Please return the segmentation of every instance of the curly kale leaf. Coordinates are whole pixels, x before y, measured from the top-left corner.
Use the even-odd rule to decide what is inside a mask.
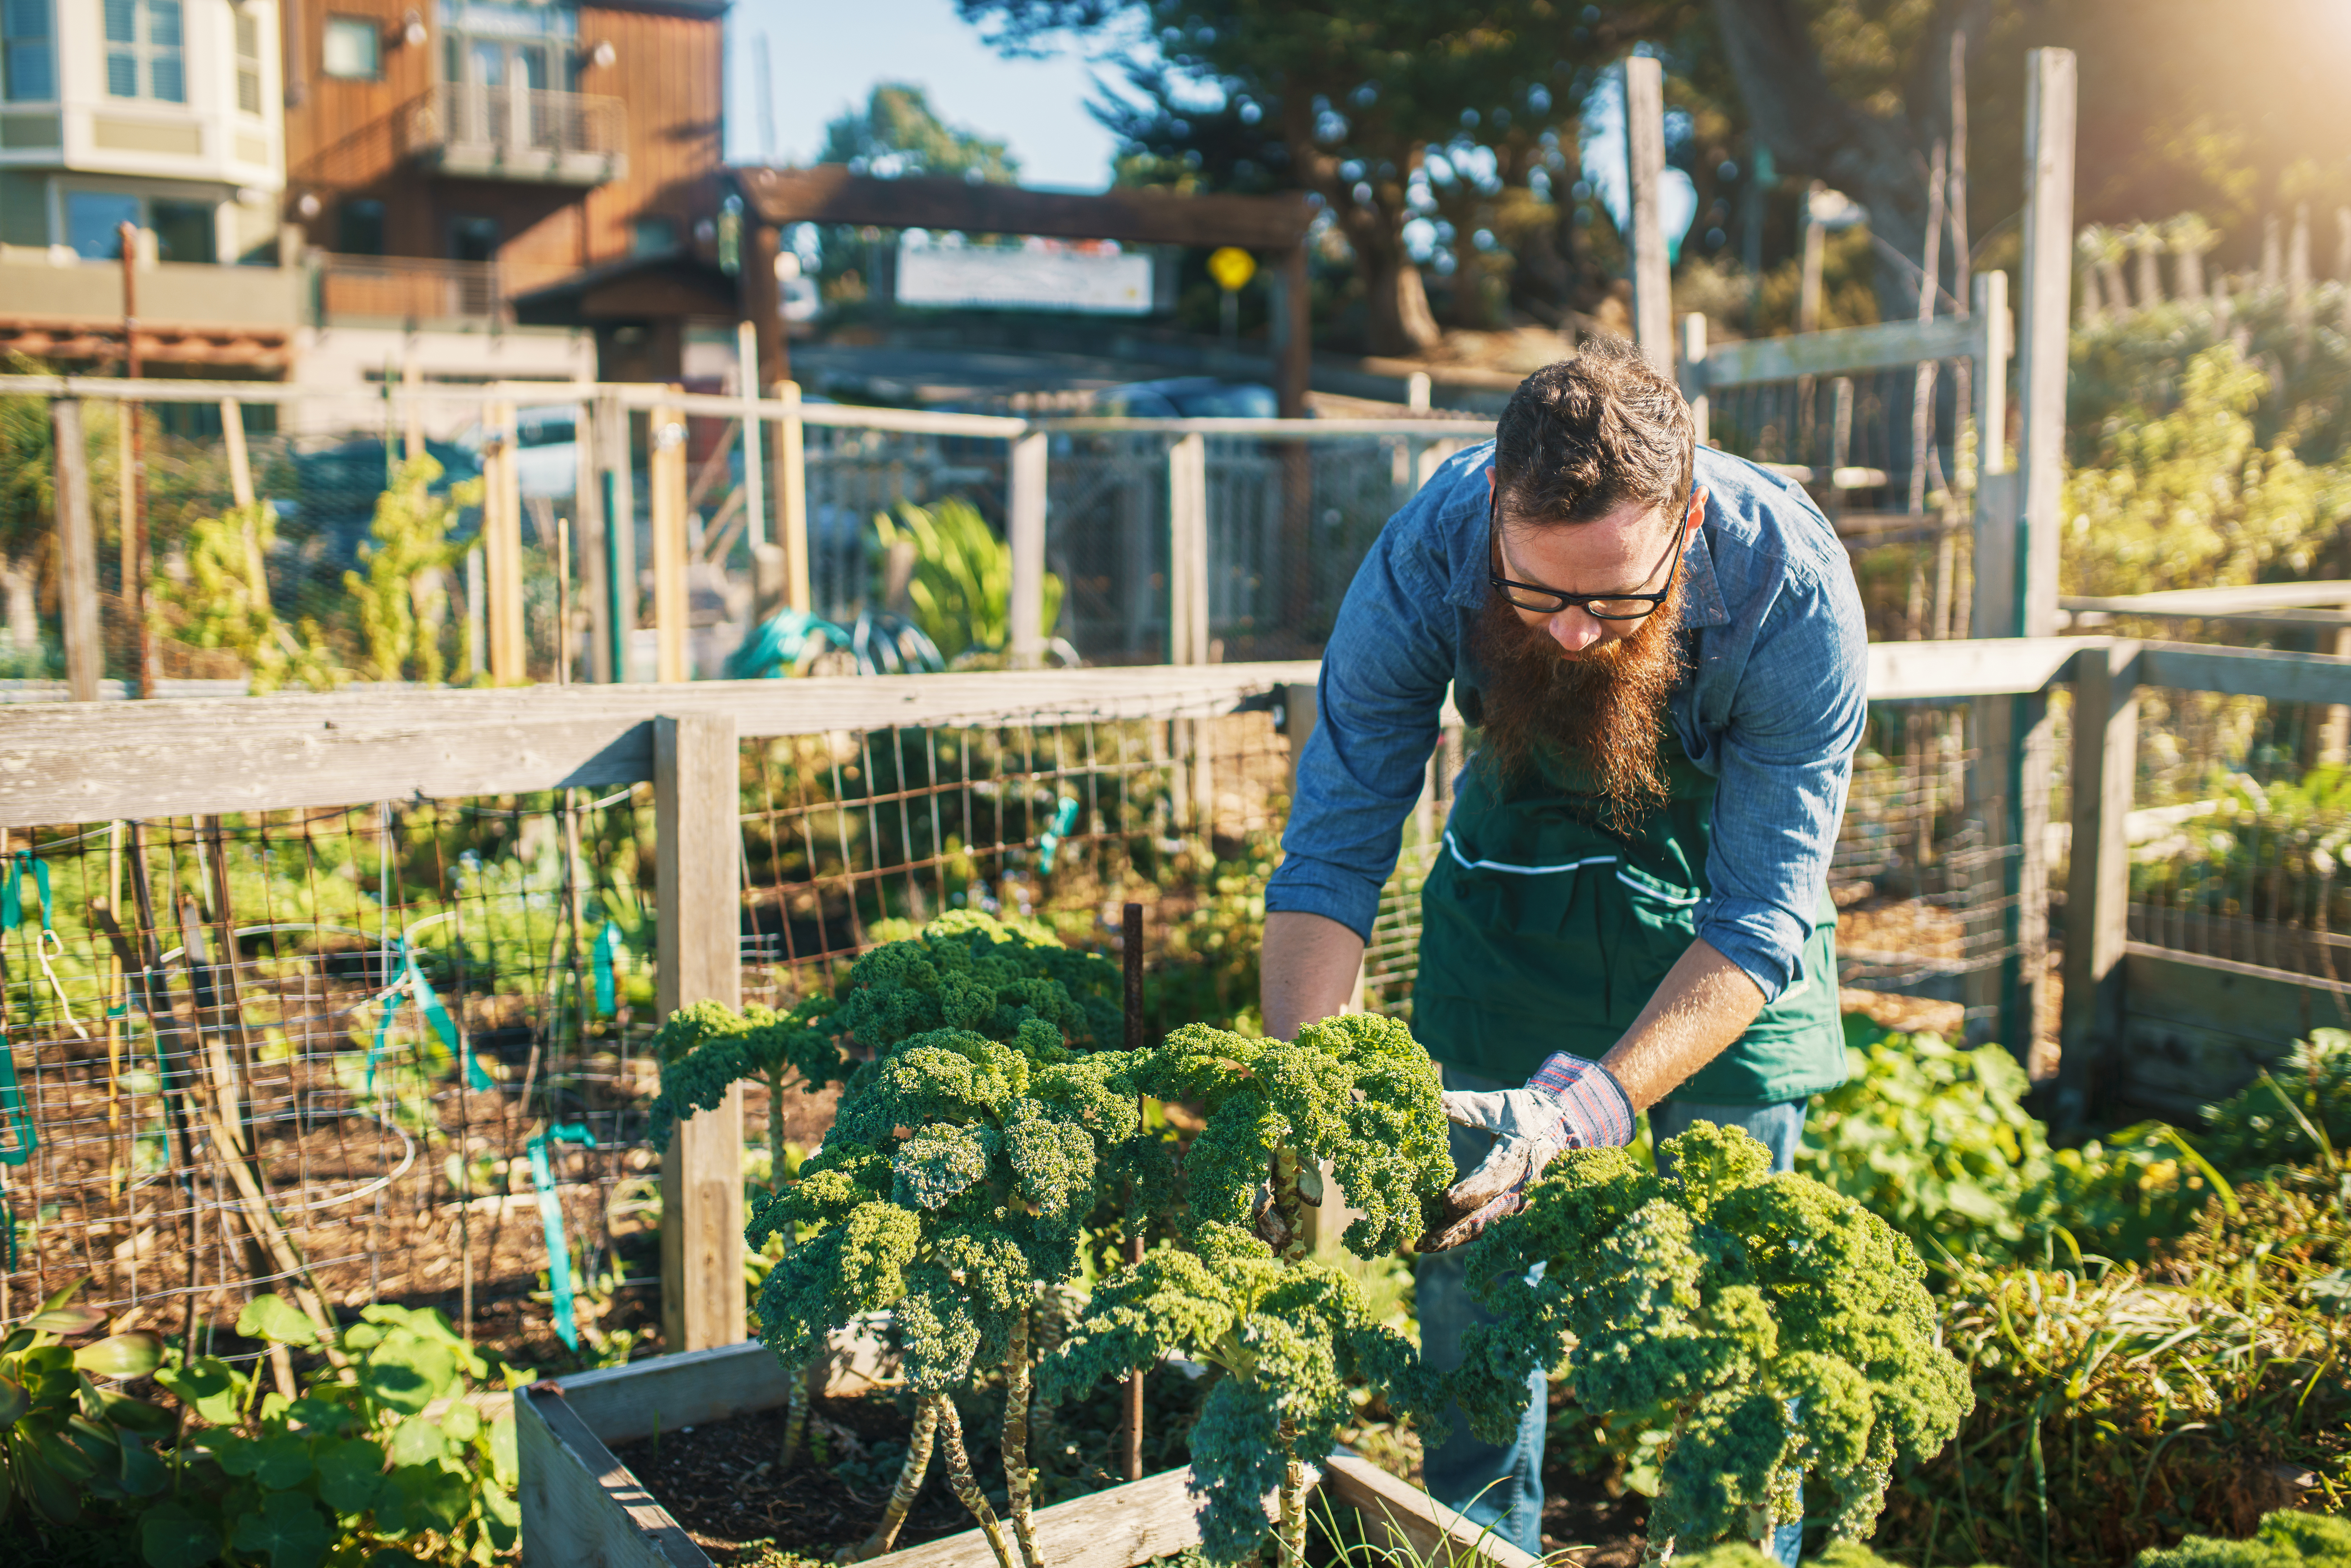
[[[1493,1437],[1516,1421],[1532,1367],[1566,1360],[1581,1401],[1594,1412],[1625,1416],[1610,1431],[1676,1427],[1652,1530],[1694,1546],[1750,1527],[1756,1508],[1777,1519],[1798,1508],[1805,1477],[1837,1494],[1832,1533],[1856,1540],[1870,1532],[1895,1462],[1927,1458],[1950,1439],[1973,1400],[1962,1367],[1940,1347],[1922,1268],[1906,1239],[1852,1200],[1804,1176],[1768,1175],[1769,1153],[1742,1133],[1699,1123],[1661,1150],[1673,1173],[1663,1179],[1641,1171],[1623,1151],[1573,1152],[1555,1160],[1520,1216],[1474,1242],[1466,1260],[1471,1289],[1497,1321],[1468,1336],[1454,1387],[1479,1434]]]
[[[831,1032],[832,998],[810,997],[785,1014],[755,1003],[738,1012],[715,1001],[698,1001],[672,1012],[653,1036],[653,1046],[662,1067],[662,1090],[649,1111],[655,1147],[665,1150],[676,1121],[719,1105],[736,1082],[758,1078],[779,1085],[788,1074],[798,1073],[805,1092],[812,1092],[841,1079],[846,1066]]]

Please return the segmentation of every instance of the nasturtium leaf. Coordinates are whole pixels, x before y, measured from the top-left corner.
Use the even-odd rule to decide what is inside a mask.
[[[232,1545],[240,1552],[267,1555],[273,1568],[317,1568],[334,1540],[334,1531],[314,1504],[302,1495],[277,1490],[264,1497],[257,1509],[238,1518],[231,1534]]]
[[[133,1497],[155,1496],[168,1485],[169,1476],[161,1459],[145,1443],[133,1436],[124,1433],[120,1438],[121,1459],[120,1483],[123,1491]]]
[[[320,1497],[340,1514],[359,1515],[372,1508],[385,1486],[383,1453],[373,1441],[362,1438],[335,1438],[323,1442],[314,1460]]]
[[[397,1467],[390,1476],[400,1500],[399,1513],[401,1523],[395,1533],[412,1533],[423,1530],[452,1531],[465,1519],[471,1507],[471,1484],[468,1477],[449,1470],[437,1464]],[[379,1522],[382,1524],[394,1511],[380,1500],[377,1509]]]
[[[310,1478],[313,1469],[309,1442],[299,1434],[281,1433],[262,1439],[256,1446],[257,1458],[252,1476],[260,1485],[274,1491],[294,1489]]]
[[[162,1363],[164,1348],[161,1338],[152,1332],[137,1331],[110,1336],[75,1351],[72,1364],[78,1369],[92,1375],[118,1379],[129,1379],[150,1375]]]
[[[471,1443],[479,1433],[482,1424],[480,1414],[473,1406],[460,1401],[450,1406],[439,1419],[440,1430],[453,1442],[461,1444]]]
[[[423,1465],[442,1459],[447,1452],[447,1440],[437,1425],[420,1417],[402,1421],[395,1428],[387,1449],[388,1456],[394,1466]]]
[[[307,1396],[287,1403],[280,1396],[265,1396],[264,1407],[265,1418],[275,1413],[268,1401],[273,1398],[279,1400],[276,1409],[283,1411],[287,1421],[313,1434],[344,1432],[353,1422],[352,1413],[344,1406],[327,1400]]]
[[[490,1453],[494,1476],[504,1486],[514,1486],[518,1477],[518,1458],[516,1425],[512,1414],[503,1414],[492,1424],[490,1431]]]
[[[159,1371],[155,1380],[207,1424],[217,1427],[235,1422],[240,1406],[244,1378],[225,1363],[206,1357],[185,1368],[169,1368]]]
[[[318,1343],[318,1332],[309,1318],[277,1293],[265,1293],[255,1298],[239,1315],[235,1329],[243,1336],[294,1345],[313,1346]]]
[[[218,1531],[175,1500],[168,1500],[142,1512],[140,1521],[141,1556],[149,1568],[201,1568],[217,1558],[223,1543]]]
[[[448,1344],[400,1329],[390,1334],[369,1354],[360,1370],[360,1385],[370,1397],[401,1415],[418,1415],[435,1398],[450,1391],[456,1375],[455,1359]]]

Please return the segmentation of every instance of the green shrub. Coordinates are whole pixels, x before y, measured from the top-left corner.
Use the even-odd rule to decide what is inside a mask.
[[[2266,1516],[2252,1540],[2231,1540],[2189,1535],[2176,1547],[2142,1552],[2133,1568],[2302,1568],[2315,1563],[2329,1568],[2351,1568],[2351,1522],[2340,1518],[2282,1510]]]
[[[2210,1130],[2202,1145],[2214,1164],[2231,1176],[2254,1176],[2282,1166],[2334,1162],[2351,1140],[2351,1031],[2317,1029],[2306,1041],[2298,1042],[2289,1062],[2224,1102],[2206,1108],[2204,1118]]]

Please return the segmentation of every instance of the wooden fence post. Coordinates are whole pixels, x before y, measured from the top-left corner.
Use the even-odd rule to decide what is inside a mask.
[[[523,610],[519,474],[516,453],[517,436],[516,405],[501,399],[488,408],[489,440],[486,445],[483,529],[487,584],[486,628],[490,674],[496,685],[523,685],[528,679]]]
[[[2129,880],[2127,826],[2135,786],[2138,714],[2138,644],[2122,641],[2084,650],[2074,660],[2074,689],[2071,837],[2056,1120],[2061,1125],[2081,1122],[2098,1096],[2099,1058],[2120,1040]]]
[[[103,647],[98,601],[98,569],[82,403],[75,399],[57,399],[52,403],[55,506],[58,532],[63,644],[70,699],[78,702],[97,701],[103,666]]]
[[[1207,550],[1207,506],[1205,437],[1196,433],[1175,438],[1168,449],[1169,547],[1169,631],[1166,663],[1194,665],[1208,662]]]
[[[1685,314],[1682,322],[1680,387],[1693,416],[1696,444],[1701,447],[1709,444],[1709,406],[1706,378],[1706,364],[1708,347],[1708,321],[1702,311]]]
[[[2072,263],[2074,110],[2074,58],[2068,50],[2029,50],[2027,58],[2026,191],[2021,290],[2023,297],[2019,335],[2021,437],[2013,505],[2012,585],[1997,634],[2036,637],[2055,635]],[[2045,983],[2048,904],[2046,833],[2053,735],[2046,693],[2011,698],[2005,745],[1996,752],[1987,726],[1980,755],[2004,764],[2008,858],[1997,1037],[2029,1064]]]
[[[633,679],[631,656],[640,602],[636,550],[636,507],[632,467],[631,413],[614,394],[601,395],[594,422],[601,456],[606,586],[609,596],[604,615],[612,681],[625,683]]]
[[[653,582],[653,604],[657,659],[656,679],[664,684],[686,681],[690,675],[687,662],[686,523],[687,486],[686,428],[683,415],[671,407],[654,410],[649,444],[649,483],[651,505]]]
[[[602,462],[606,445],[603,426],[608,406],[602,397],[591,395],[579,406],[580,423],[576,442],[577,464],[574,503],[578,527],[576,548],[587,618],[589,647],[587,679],[595,684],[609,684],[618,678],[613,664],[611,632],[611,592]]]
[[[735,718],[722,714],[656,718],[654,724],[658,936],[656,1012],[662,1019],[692,1001],[740,1005],[738,741]],[[718,1107],[679,1121],[663,1164],[662,1290],[664,1343],[671,1354],[738,1343],[747,1337],[743,1262],[742,1088],[737,1083]]]
[[[741,415],[744,499],[747,545],[755,550],[768,540],[766,480],[762,462],[762,428],[760,416],[758,331],[753,322],[747,320],[737,323],[738,374],[743,403]]]
[[[774,476],[778,540],[784,551],[786,607],[810,614],[813,599],[808,545],[804,423],[800,416],[801,390],[797,382],[786,381],[776,383],[776,395],[785,405],[775,443]]]
[[[1637,55],[1625,60],[1624,107],[1629,169],[1635,342],[1659,371],[1671,375],[1674,357],[1669,263],[1659,208],[1665,161],[1661,61]]]
[[[1011,668],[1034,668],[1041,666],[1044,643],[1042,580],[1045,569],[1049,437],[1033,430],[1012,439],[1009,465],[1008,538],[1011,572],[1008,610],[1008,649]]]
[[[225,446],[229,466],[233,504],[240,509],[255,505],[256,495],[240,403],[235,399],[225,399],[219,404]]]

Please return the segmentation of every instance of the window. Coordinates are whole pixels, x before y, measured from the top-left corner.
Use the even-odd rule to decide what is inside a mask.
[[[385,211],[383,202],[373,200],[348,200],[342,204],[340,211],[337,249],[342,254],[359,256],[381,256],[385,251]]]
[[[116,260],[122,256],[119,225],[127,222],[137,226],[141,219],[139,199],[134,195],[103,192],[74,191],[67,193],[66,212],[69,245],[81,257],[97,260]]]
[[[0,75],[7,101],[37,102],[57,99],[52,0],[0,0]]]
[[[156,199],[150,202],[149,225],[155,231],[157,254],[159,260],[211,264],[219,260],[214,204]]]
[[[260,33],[259,18],[250,9],[239,9],[235,14],[235,35],[236,57],[238,108],[245,113],[257,115],[263,113]]]
[[[498,223],[495,218],[481,216],[458,216],[451,221],[451,259],[468,262],[487,262],[496,260],[499,241]]]
[[[675,219],[661,216],[647,216],[635,219],[632,227],[632,254],[638,256],[663,254],[674,249],[678,244],[678,226]]]
[[[376,80],[381,75],[381,35],[377,23],[370,18],[330,16],[326,20],[322,48],[324,74],[334,78]]]
[[[181,0],[103,0],[107,90],[110,96],[176,103],[185,102]]]

